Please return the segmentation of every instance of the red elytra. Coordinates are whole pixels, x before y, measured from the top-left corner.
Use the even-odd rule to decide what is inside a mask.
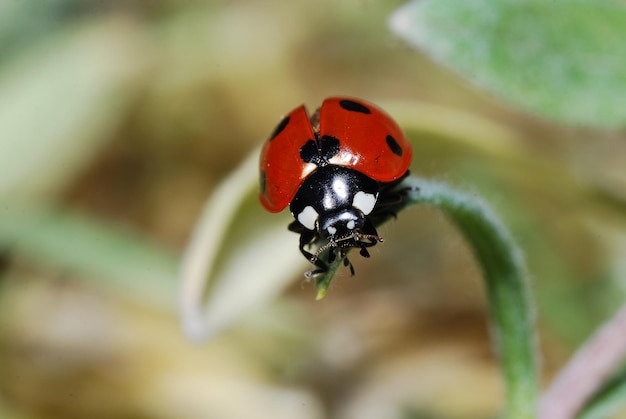
[[[263,147],[260,160],[260,201],[269,212],[279,212],[289,205],[304,180],[318,167],[314,164],[305,162],[302,158],[300,151],[307,141],[312,140],[317,142],[326,135],[339,140],[339,150],[328,162],[333,165],[349,167],[377,181],[385,183],[397,180],[406,173],[411,162],[412,154],[411,145],[400,128],[390,116],[378,107],[363,100],[341,97],[325,99],[319,112],[319,127],[316,121],[312,124],[305,107],[301,106],[293,110],[281,120]]]

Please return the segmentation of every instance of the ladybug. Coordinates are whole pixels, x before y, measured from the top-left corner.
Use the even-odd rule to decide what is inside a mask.
[[[375,227],[380,221],[396,214],[389,210],[391,206],[400,203],[406,194],[406,189],[396,188],[407,175],[412,156],[411,144],[391,117],[373,104],[353,98],[333,97],[325,100],[320,108],[310,118],[304,105],[298,107],[282,118],[265,143],[260,155],[260,201],[269,212],[279,212],[288,206],[295,220],[288,226],[289,230],[300,234],[299,251],[316,267],[306,275],[313,276],[328,271],[328,265],[318,257],[329,250],[327,261],[331,263],[339,256],[354,276],[354,269],[346,256],[348,249],[358,248],[362,257],[369,257],[368,248],[383,241]],[[318,246],[314,252],[307,251],[311,246]]]

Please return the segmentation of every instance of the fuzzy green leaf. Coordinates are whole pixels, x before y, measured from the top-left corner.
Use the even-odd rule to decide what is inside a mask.
[[[460,2],[452,0],[421,0],[412,2],[395,11],[390,20],[390,27],[396,34],[478,85],[513,104],[542,116],[564,123],[605,128],[618,128],[626,125],[626,46],[626,8],[623,3],[607,0],[564,0],[556,1],[528,0],[472,0]]]
[[[444,211],[459,228],[469,243],[482,269],[487,292],[493,328],[493,338],[500,356],[507,389],[506,418],[530,419],[535,417],[536,400],[538,394],[535,352],[535,342],[527,280],[527,274],[523,258],[508,232],[487,204],[478,197],[455,190],[441,183],[424,181],[419,179],[408,179],[404,184],[417,190],[409,195],[407,205],[422,203],[434,205]]]
[[[406,201],[391,210],[397,212],[410,205],[421,204],[433,205],[445,212],[458,227],[469,243],[483,271],[493,326],[493,339],[501,359],[507,390],[507,409],[505,417],[519,419],[530,419],[535,417],[536,400],[538,395],[534,333],[528,291],[527,274],[523,257],[507,231],[487,204],[478,197],[452,189],[444,184],[415,178],[408,178],[398,187],[410,189]],[[341,261],[337,260],[332,264],[329,272],[317,278],[318,299],[324,296]]]
[[[0,214],[0,250],[40,265],[50,267],[63,273],[75,276],[96,286],[155,305],[169,309],[173,309],[177,263],[175,254],[148,242],[143,238],[122,229],[118,229],[91,218],[58,210],[31,210],[16,208],[3,208]]]

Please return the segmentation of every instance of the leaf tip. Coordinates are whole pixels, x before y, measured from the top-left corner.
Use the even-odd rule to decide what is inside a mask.
[[[316,296],[316,301],[322,300],[326,295],[327,293],[328,288],[326,287],[320,287],[322,288],[318,288]]]

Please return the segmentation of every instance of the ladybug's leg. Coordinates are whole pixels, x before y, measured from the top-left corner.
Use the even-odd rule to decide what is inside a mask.
[[[288,225],[288,230],[296,233],[301,234],[305,229],[304,227],[299,221],[295,220]]]
[[[369,258],[370,256],[370,254],[366,248],[368,246],[362,245],[361,244],[360,252],[359,252],[361,256],[365,258]]]
[[[328,271],[328,266],[322,261],[314,255],[305,249],[304,247],[310,244],[316,240],[318,236],[317,232],[307,229],[301,226],[300,238],[299,243],[299,249],[302,254],[307,260],[315,265],[317,269],[307,272],[306,275],[307,277],[311,277]],[[292,223],[289,227],[291,231],[291,226],[297,223]]]
[[[368,218],[365,218],[365,221],[361,231],[363,234],[373,236],[378,236],[378,233],[375,227],[372,223]],[[378,242],[374,242],[374,244],[376,243]]]
[[[415,190],[414,188],[409,186],[402,188],[396,188],[405,178],[409,176],[409,170],[404,175],[394,181],[387,183],[385,183],[380,186],[380,190],[379,197],[377,203],[377,207],[393,206],[401,203],[406,197],[408,193]]]
[[[373,246],[382,241],[377,232],[373,224],[367,218],[363,227],[361,230],[362,239],[355,242],[352,247],[356,247],[360,249],[359,251],[360,255],[366,258],[371,257],[367,249],[367,248]],[[342,248],[338,248],[338,256],[343,259],[343,264],[345,267],[349,267],[351,275],[355,276],[355,271],[354,267],[347,256],[347,252]],[[331,253],[329,260],[330,264],[335,259],[334,254]],[[335,252],[332,249],[331,252]]]
[[[359,241],[358,244],[359,250],[360,255],[366,258],[371,257],[366,247],[371,247],[383,240],[379,238],[377,230],[369,219],[366,219],[363,227],[361,231],[364,235],[378,238],[378,240],[373,239],[369,239],[369,241]]]
[[[347,255],[344,254],[342,257],[343,257],[343,264],[345,267],[349,267],[351,275],[352,276],[356,275],[355,274],[355,271],[353,266],[351,262],[349,260],[347,256]]]
[[[300,252],[309,260],[313,259],[313,254],[303,248],[308,245],[315,239],[316,233],[310,230],[304,229],[300,232],[299,247]]]
[[[331,247],[328,254],[328,263],[331,264],[335,261],[337,257],[337,253],[339,253],[340,257],[342,257],[342,252],[338,251],[339,249],[336,247]]]
[[[408,187],[398,188],[398,186],[409,174],[408,170],[402,177],[392,182],[381,185],[378,199],[375,207],[370,215],[376,225],[377,224],[388,218],[392,217],[395,218],[397,214],[396,208],[406,200],[408,193],[417,190],[413,187]]]
[[[294,221],[288,225],[288,230],[300,234],[299,245],[299,249],[302,255],[309,261],[315,265],[318,269],[306,273],[307,277],[328,271],[328,267],[321,261],[311,253],[303,248],[316,240],[319,235],[314,231],[306,229],[299,221]]]

